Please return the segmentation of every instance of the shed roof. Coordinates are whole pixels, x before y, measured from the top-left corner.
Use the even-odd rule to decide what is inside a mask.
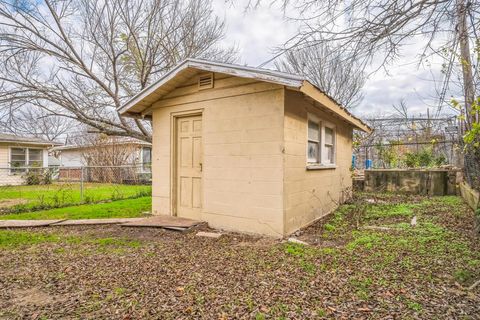
[[[61,145],[61,143],[50,141],[44,140],[39,138],[31,137],[27,137],[10,134],[0,133],[0,143],[22,144],[36,145],[41,146],[54,146]]]
[[[125,116],[142,117],[148,114],[153,103],[159,100],[186,80],[199,73],[199,71],[220,73],[245,78],[249,78],[271,83],[278,84],[301,92],[344,120],[348,122],[358,129],[367,132],[371,132],[371,128],[358,118],[353,115],[332,98],[310,82],[304,77],[283,72],[266,69],[223,63],[197,59],[186,59],[171,70],[158,80],[140,92],[119,108],[119,112]]]

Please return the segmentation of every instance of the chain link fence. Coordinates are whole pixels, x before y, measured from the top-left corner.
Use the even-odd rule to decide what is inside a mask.
[[[465,178],[468,183],[476,190],[480,190],[480,150],[476,149],[477,150],[466,150],[464,156],[464,166]]]
[[[382,144],[369,144],[356,147],[354,151],[355,158],[354,167],[358,169],[375,168],[387,169],[388,168],[407,168],[419,166],[440,166],[444,165],[461,166],[462,153],[461,147],[457,141],[443,141],[436,143],[427,142],[423,143],[408,142],[406,143],[401,142]],[[369,162],[367,166],[367,159]]]
[[[20,167],[0,168],[0,213],[15,213],[63,207],[84,204],[97,203],[151,196],[151,171],[149,166],[141,165],[134,166],[96,166],[74,167],[52,167],[48,168]]]

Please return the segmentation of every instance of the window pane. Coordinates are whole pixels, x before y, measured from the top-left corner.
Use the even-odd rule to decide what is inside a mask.
[[[12,148],[10,151],[10,165],[13,169],[14,168],[26,167],[26,149],[22,148]],[[14,173],[19,173],[25,170],[23,169],[15,169],[17,170],[12,169],[11,172]]]
[[[332,164],[334,163],[334,150],[333,146],[327,146],[325,147],[326,153],[326,162]]]
[[[143,163],[151,163],[151,148],[144,147],[143,150]]]
[[[308,121],[308,140],[319,141],[319,124],[315,122],[311,121]]]
[[[12,160],[11,163],[11,167],[25,167],[25,161],[20,161]]]
[[[334,133],[333,129],[326,127],[325,128],[325,144],[328,144],[333,145],[334,143]]]
[[[11,155],[10,162],[12,167],[24,167],[26,162],[26,149],[22,148],[12,148],[11,151]]]
[[[11,155],[11,161],[23,161],[24,163],[25,159],[25,155]]]
[[[11,155],[16,155],[25,157],[26,151],[26,149],[22,148],[12,148],[11,151]]]
[[[142,156],[143,162],[142,166],[144,171],[150,171],[151,167],[151,148],[147,147],[144,147],[142,150],[143,155]]]
[[[42,159],[43,153],[42,155],[42,150],[34,149],[29,149],[29,160],[32,161],[38,161]]]
[[[38,149],[29,149],[29,155],[28,153],[29,159],[29,166],[38,167],[42,167],[43,165],[43,151]]]
[[[318,158],[319,152],[318,154],[319,148],[319,144],[314,142],[308,142],[308,161],[311,162],[318,162],[319,156]]]

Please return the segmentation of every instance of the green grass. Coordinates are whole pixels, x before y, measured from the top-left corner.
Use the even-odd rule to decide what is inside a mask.
[[[7,208],[2,208],[2,210],[12,212],[22,212],[61,207],[71,205],[80,204],[82,201],[80,189],[80,183],[68,184],[55,183],[50,185],[14,186],[4,186],[0,187],[0,203],[4,200],[13,199],[26,202],[17,204]],[[151,195],[151,185],[129,185],[115,184],[93,183],[84,183],[83,203],[92,203],[110,200],[128,199],[148,196]]]
[[[479,276],[480,254],[469,243],[469,239],[450,227],[460,212],[465,218],[468,213],[460,197],[449,197],[420,198],[413,202],[404,202],[349,205],[340,206],[323,225],[322,238],[336,247],[319,248],[288,243],[283,245],[282,249],[287,258],[308,274],[314,275],[325,270],[333,270],[350,261],[373,273],[352,280],[350,284],[358,299],[367,300],[371,298],[371,288],[380,285],[384,282],[395,283],[393,276],[386,280],[377,276],[388,270],[400,270],[416,281],[433,281],[436,271],[445,269],[437,261],[453,261],[457,268],[449,271],[454,279],[463,285],[471,284]],[[417,312],[422,312],[422,305],[415,301],[408,301],[408,309]],[[417,225],[413,228],[409,222],[413,216],[417,216]],[[372,230],[363,226],[372,226],[385,227],[385,230]],[[422,276],[415,270],[430,270]]]
[[[417,204],[407,204],[402,203],[398,204],[384,204],[370,205],[367,209],[365,215],[365,219],[377,219],[395,217],[405,217],[409,218],[413,217],[414,213],[413,209],[420,206]]]
[[[144,212],[151,211],[151,197],[143,197],[139,198],[114,201],[106,203],[94,204],[89,204],[74,206],[38,211],[14,214],[0,215],[0,219],[7,220],[17,219],[20,220],[33,220],[56,219],[83,219],[106,218],[125,218],[140,217],[145,215]]]
[[[9,248],[22,246],[29,245],[35,245],[43,243],[52,242],[60,242],[60,236],[52,234],[36,233],[32,232],[20,231],[4,230],[0,230],[0,248]]]
[[[112,249],[135,249],[140,247],[141,243],[140,241],[121,238],[96,238],[92,239],[85,236],[65,236],[61,234],[28,231],[8,230],[0,230],[0,248],[14,249],[19,247],[32,246],[47,243],[60,243],[60,242],[74,245],[85,244],[91,244],[96,245],[99,250]],[[62,249],[59,253],[64,252]]]

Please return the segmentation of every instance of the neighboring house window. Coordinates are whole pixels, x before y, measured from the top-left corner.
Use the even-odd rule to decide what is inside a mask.
[[[12,172],[21,172],[25,171],[25,167],[43,167],[43,149],[19,148],[11,148],[10,155],[10,164],[11,168],[22,168],[20,169],[12,169]]]
[[[39,149],[27,149],[28,157],[28,166],[31,167],[43,167],[43,150]]]
[[[13,168],[22,168],[27,166],[26,162],[27,158],[27,149],[23,148],[11,148],[10,157],[10,166]],[[25,170],[23,169],[17,169],[13,170],[12,168],[12,172],[21,172]]]
[[[151,170],[151,164],[152,158],[151,154],[152,150],[150,147],[143,147],[142,150],[142,167],[143,171],[148,172],[152,171]]]
[[[308,135],[307,158],[307,163],[311,165],[330,166],[335,164],[336,152],[336,136],[335,127],[327,122],[319,119],[313,115],[309,115],[308,120]]]

